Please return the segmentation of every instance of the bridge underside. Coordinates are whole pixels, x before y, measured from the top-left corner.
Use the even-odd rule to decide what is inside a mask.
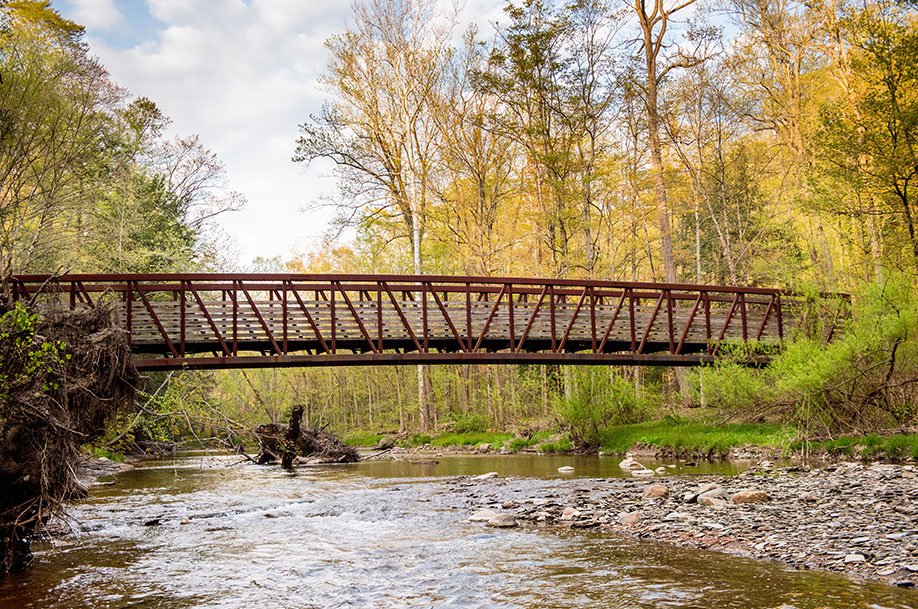
[[[724,346],[746,345],[744,351],[760,354],[747,360],[752,365],[765,363],[768,355],[778,351],[786,331],[798,323],[793,299],[777,290],[738,287],[507,278],[362,275],[291,275],[159,274],[155,275],[120,275],[22,276],[12,280],[16,296],[34,298],[46,309],[111,306],[116,323],[126,330],[139,370],[157,370],[316,366],[455,364],[460,363],[690,366],[713,362],[725,352]]]

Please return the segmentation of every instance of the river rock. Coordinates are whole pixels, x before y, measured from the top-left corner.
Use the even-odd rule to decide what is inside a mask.
[[[658,484],[654,484],[645,488],[642,495],[643,499],[654,499],[667,497],[669,493],[669,489],[664,485]]]
[[[518,522],[513,514],[502,513],[504,514],[496,514],[494,517],[487,521],[487,526],[499,528],[510,528],[518,526]]]
[[[630,472],[633,477],[651,477],[655,475],[654,470],[644,469],[635,469]]]
[[[662,466],[660,467],[659,467],[654,470],[657,474],[662,475],[666,473],[666,467]]]
[[[561,466],[563,467],[559,467],[557,471],[560,473],[570,473],[576,470],[575,469],[575,468],[571,466]]]
[[[471,477],[472,480],[486,480],[495,478],[499,477],[498,472],[490,472],[483,474]]]
[[[577,517],[582,513],[575,508],[569,507],[565,507],[561,515],[561,520],[572,520]]]
[[[624,513],[619,516],[618,520],[619,524],[632,525],[639,523],[643,518],[643,514],[638,511]]]
[[[711,507],[721,507],[727,505],[727,501],[725,499],[715,496],[710,496],[706,494],[698,497],[697,502],[699,505]]]
[[[860,554],[849,554],[845,556],[844,561],[845,564],[863,563],[866,562],[864,555]]]
[[[493,510],[487,509],[481,509],[470,516],[469,519],[470,522],[488,522],[499,514]]]
[[[767,492],[759,490],[742,490],[730,496],[730,502],[734,504],[757,503],[762,503],[770,501],[770,498]]]
[[[491,448],[491,444],[489,443],[484,443],[477,446],[477,452],[483,452],[481,453],[489,452]]]
[[[627,457],[619,463],[620,468],[627,470],[641,470],[645,469],[644,465],[639,462],[632,457]]]

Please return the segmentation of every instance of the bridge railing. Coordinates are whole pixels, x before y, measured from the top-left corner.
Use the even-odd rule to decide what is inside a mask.
[[[309,365],[462,361],[545,361],[624,362],[656,359],[677,364],[711,360],[726,341],[779,344],[797,324],[796,299],[788,292],[764,288],[552,279],[390,275],[200,274],[109,274],[103,275],[15,276],[11,284],[16,297],[36,297],[43,307],[74,308],[113,303],[117,321],[126,329],[134,352],[154,356],[139,360],[144,367],[262,365]]]

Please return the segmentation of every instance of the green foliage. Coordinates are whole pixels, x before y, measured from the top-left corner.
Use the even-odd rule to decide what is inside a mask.
[[[800,334],[763,370],[748,369],[729,362],[694,372],[695,388],[704,387],[705,397],[709,404],[751,416],[779,416],[807,431],[827,433],[849,428],[870,429],[915,423],[917,397],[913,379],[918,378],[918,304],[914,289],[904,277],[894,277],[882,284],[867,284],[853,297],[850,318],[836,333],[835,339],[827,343],[820,339]]]
[[[112,461],[123,462],[126,457],[122,454],[109,450],[105,448],[91,445],[83,446],[83,450],[93,458],[104,458]]]
[[[489,427],[489,423],[486,417],[478,414],[469,413],[469,414],[454,413],[450,415],[447,424],[447,429],[452,432],[457,434],[481,432],[487,431]]]
[[[872,434],[864,436],[843,436],[834,439],[808,443],[810,449],[821,449],[831,454],[842,455],[866,460],[873,459],[889,459],[900,460],[907,459],[918,460],[918,434],[896,434],[885,436]],[[792,450],[802,450],[805,444],[801,441],[791,445]]]
[[[384,436],[381,434],[376,434],[366,431],[354,431],[344,436],[342,441],[351,446],[376,446]]]
[[[508,444],[508,449],[512,451],[516,451],[538,445],[548,438],[556,435],[557,431],[543,430],[534,433],[528,437],[516,437]]]
[[[569,397],[557,397],[555,404],[555,411],[558,417],[570,427],[570,437],[577,445],[590,447],[598,445],[603,430],[610,426],[638,421],[651,409],[651,402],[648,397],[639,395],[632,383],[611,372],[606,368],[573,367],[569,372],[571,389]]]
[[[483,444],[491,444],[492,447],[500,447],[508,440],[512,438],[514,434],[508,433],[486,432],[471,432],[467,433],[445,433],[429,441],[432,446],[477,446]]]
[[[549,442],[541,443],[538,447],[538,451],[542,453],[553,453],[568,452],[573,450],[574,446],[567,436],[563,436],[556,442]]]
[[[732,448],[746,445],[788,447],[796,435],[796,430],[791,426],[780,424],[722,424],[703,422],[685,422],[672,417],[657,421],[610,427],[603,432],[600,443],[602,450],[613,453],[623,454],[636,445],[643,445],[695,454],[697,453],[714,456],[724,455]]]
[[[72,357],[66,351],[66,345],[60,341],[38,341],[35,334],[38,321],[38,314],[29,313],[21,303],[17,302],[12,308],[0,317],[0,385],[0,403],[6,400],[10,394],[16,387],[27,385],[36,377],[50,376]],[[49,392],[57,389],[57,384],[52,380],[48,380],[42,387],[42,391]]]

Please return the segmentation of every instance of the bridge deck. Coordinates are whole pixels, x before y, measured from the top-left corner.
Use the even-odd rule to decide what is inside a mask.
[[[779,345],[785,334],[797,324],[793,298],[773,289],[512,278],[431,277],[427,276],[251,275],[75,275],[56,278],[26,276],[14,278],[14,289],[19,296],[41,293],[40,300],[45,307],[87,307],[112,302],[118,323],[126,329],[140,369],[255,367],[259,366],[394,364],[466,362],[531,363],[580,363],[689,365],[712,361],[724,341]]]

